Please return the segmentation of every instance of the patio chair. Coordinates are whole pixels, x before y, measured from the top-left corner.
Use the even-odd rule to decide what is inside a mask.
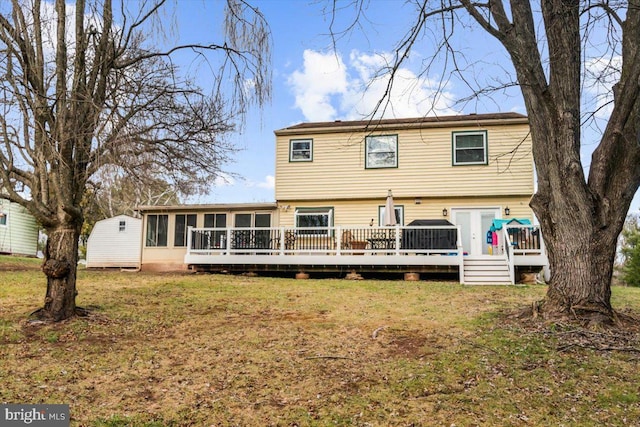
[[[352,246],[351,243],[353,239],[352,232],[347,230],[342,232],[340,241],[340,245],[339,250],[351,249]],[[333,238],[333,250],[338,250],[338,241],[336,237],[334,240]]]
[[[341,236],[341,249],[351,249],[352,247],[353,236],[351,231],[347,230],[343,232]]]
[[[291,250],[295,249],[296,236],[295,232],[290,230],[285,232],[284,240],[285,244],[285,250]]]

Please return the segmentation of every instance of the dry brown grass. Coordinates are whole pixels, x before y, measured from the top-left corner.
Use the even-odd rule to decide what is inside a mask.
[[[0,383],[0,401],[14,403],[69,403],[74,426],[205,426],[277,426],[540,425],[634,425],[639,419],[637,356],[633,351],[599,352],[586,347],[561,349],[557,334],[546,334],[503,321],[503,312],[542,298],[545,287],[463,287],[456,283],[384,281],[305,280],[213,275],[161,275],[81,271],[78,304],[92,308],[93,316],[52,325],[30,325],[24,320],[44,296],[44,285],[38,271],[0,272]],[[638,291],[626,288],[624,298],[632,309],[640,307]]]

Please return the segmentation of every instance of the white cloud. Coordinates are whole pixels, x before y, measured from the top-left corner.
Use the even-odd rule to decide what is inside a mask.
[[[293,89],[295,96],[295,106],[301,109],[304,115],[314,121],[329,121],[334,119],[337,112],[331,101],[332,95],[345,93],[348,85],[345,65],[340,57],[331,53],[325,54],[305,49],[303,56],[303,71],[294,71],[289,77],[287,82]]]
[[[214,180],[214,186],[217,187],[222,187],[231,186],[235,185],[236,181],[235,180],[231,175],[221,172],[222,173],[218,173],[218,174]]]
[[[594,112],[597,119],[607,119],[610,115],[613,109],[613,85],[619,81],[622,64],[622,56],[617,56],[612,58],[597,58],[585,62],[584,93],[584,102],[583,109],[587,112]]]
[[[301,110],[306,119],[310,121],[330,121],[338,118],[353,119],[360,119],[371,114],[387,90],[390,78],[388,67],[392,60],[392,55],[388,53],[370,54],[354,51],[349,55],[349,60],[346,64],[341,56],[334,53],[321,53],[306,49],[302,68],[293,72],[289,77],[288,82],[294,92],[297,107]],[[389,102],[378,111],[377,116],[388,118],[415,117],[438,114],[457,114],[453,107],[453,96],[446,86],[440,87],[438,80],[431,80],[417,75],[408,68],[401,68],[397,70],[389,98]]]
[[[275,188],[275,177],[272,175],[266,175],[263,181],[258,182],[251,180],[247,180],[244,185],[245,188],[257,188],[268,189],[270,190]]]
[[[275,177],[272,175],[267,175],[264,181],[258,183],[257,186],[261,188],[270,189],[274,189],[275,187]]]

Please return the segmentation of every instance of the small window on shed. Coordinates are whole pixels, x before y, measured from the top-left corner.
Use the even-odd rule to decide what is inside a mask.
[[[7,215],[5,212],[1,211],[0,212],[0,226],[6,226],[7,224]]]
[[[126,221],[122,220],[120,221],[119,222],[119,232],[124,232],[126,229]]]

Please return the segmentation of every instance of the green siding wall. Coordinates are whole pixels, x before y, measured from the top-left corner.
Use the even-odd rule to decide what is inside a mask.
[[[6,225],[0,225],[0,252],[18,255],[37,256],[38,228],[37,221],[21,206],[0,198],[0,210],[6,217]]]

